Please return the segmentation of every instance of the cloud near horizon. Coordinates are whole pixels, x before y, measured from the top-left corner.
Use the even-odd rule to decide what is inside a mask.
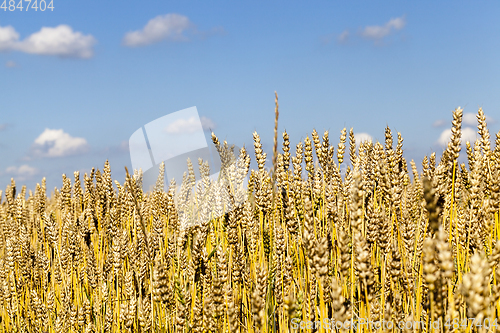
[[[17,51],[30,54],[41,55],[56,56],[64,58],[80,58],[85,59],[93,57],[93,47],[96,43],[96,39],[91,35],[84,35],[80,32],[73,31],[72,27],[65,25],[61,25],[54,27],[42,27],[40,31],[34,33],[22,40],[19,34],[12,26],[0,27],[0,52]]]
[[[463,146],[468,140],[473,146],[475,142],[479,137],[477,134],[476,130],[470,127],[464,127],[466,128],[462,128],[461,143]],[[451,129],[447,129],[443,131],[442,131],[436,143],[443,147],[447,146],[451,139],[451,135],[452,135]]]
[[[462,125],[471,126],[477,126],[477,114],[475,113],[464,113],[462,119]],[[433,123],[433,127],[442,127],[449,123],[447,121],[443,119],[438,119]],[[487,123],[496,123],[495,119],[487,115],[485,115]]]
[[[77,137],[73,137],[61,129],[50,129],[46,128],[42,134],[36,138],[31,148],[31,154],[33,157],[46,158],[62,157],[86,153],[89,149],[86,139]]]
[[[356,145],[360,146],[358,145],[362,142],[369,141],[373,141],[373,140],[372,136],[367,133],[356,133],[354,134]]]
[[[6,167],[5,173],[15,178],[17,177],[18,180],[23,181],[30,178],[38,173],[38,169],[37,169],[26,164],[25,164],[18,167],[16,166],[11,166],[7,168]]]
[[[462,120],[463,124],[473,126],[477,126],[478,122],[477,121],[477,114],[475,113],[465,113],[463,114],[463,118]],[[485,114],[486,120],[489,123],[495,123],[496,121],[495,119]]]

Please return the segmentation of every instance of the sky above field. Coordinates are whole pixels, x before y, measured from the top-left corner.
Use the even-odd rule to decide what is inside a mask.
[[[459,106],[464,109],[464,138],[474,141],[477,109],[481,106],[486,114],[493,144],[500,125],[500,19],[500,2],[490,1],[219,1],[60,1],[32,3],[16,1],[5,1],[0,11],[0,189],[4,189],[13,176],[18,185],[26,184],[31,190],[46,176],[49,190],[61,186],[63,173],[73,177],[73,171],[88,172],[93,167],[101,168],[106,160],[110,161],[113,178],[123,183],[125,166],[132,168],[128,145],[132,134],[146,124],[171,113],[196,105],[207,141],[211,128],[220,138],[241,147],[245,145],[253,155],[252,132],[257,131],[261,136],[264,150],[271,155],[274,123],[274,91],[279,95],[279,133],[287,129],[293,146],[316,129],[321,134],[328,129],[331,142],[337,145],[341,129],[353,127],[358,139],[384,140],[384,129],[388,125],[394,133],[400,132],[404,139],[405,157],[420,165],[423,157],[434,151],[440,156],[448,140],[453,110]],[[179,132],[189,124],[189,119],[172,129]]]

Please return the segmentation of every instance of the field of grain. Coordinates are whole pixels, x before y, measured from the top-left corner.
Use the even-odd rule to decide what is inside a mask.
[[[423,158],[421,172],[414,161],[408,162],[403,156],[403,137],[386,129],[384,143],[372,142],[355,143],[353,131],[341,130],[339,145],[331,145],[328,131],[321,136],[316,131],[292,148],[286,131],[280,148],[276,143],[271,169],[266,169],[266,158],[258,134],[254,133],[254,156],[259,169],[250,171],[250,153],[243,148],[233,156],[230,146],[211,135],[221,157],[222,169],[219,181],[210,181],[207,163],[198,162],[202,180],[196,182],[193,163],[188,162],[188,171],[179,186],[172,182],[168,191],[164,191],[162,170],[155,190],[143,193],[140,172],[129,173],[123,182],[113,181],[109,163],[82,176],[76,171],[73,178],[63,175],[63,186],[50,195],[43,179],[33,192],[12,182],[3,193],[0,208],[0,332],[324,332],[328,331],[361,332],[402,331],[477,332],[500,331],[495,324],[500,312],[500,241],[499,207],[500,203],[500,133],[496,135],[495,149],[491,148],[490,137],[482,109],[477,113],[479,140],[466,146],[468,165],[459,162],[462,109],[453,111],[452,132],[449,145],[438,160],[435,154]],[[340,165],[349,165],[345,174],[340,172]],[[359,325],[369,320],[374,325]]]

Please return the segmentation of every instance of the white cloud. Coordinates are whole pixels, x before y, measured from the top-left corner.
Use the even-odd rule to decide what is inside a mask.
[[[9,126],[5,123],[2,123],[4,124],[0,124],[0,131],[6,130],[5,129]]]
[[[7,51],[12,50],[15,46],[19,39],[19,35],[13,27],[11,26],[1,27],[0,25],[0,51]]]
[[[406,21],[404,15],[398,18],[394,18],[390,20],[382,26],[367,26],[362,30],[361,35],[366,38],[378,41],[395,31],[403,29],[406,24]]]
[[[61,129],[56,130],[46,128],[42,134],[37,138],[36,138],[32,147],[33,155],[37,157],[59,157],[72,155],[88,152],[88,145],[86,139],[83,138],[73,137]]]
[[[463,124],[471,126],[477,126],[477,114],[475,113],[465,113],[463,114],[463,118],[462,120]],[[486,120],[489,123],[495,123],[495,119],[492,118],[485,114]]]
[[[473,146],[475,142],[479,137],[475,128],[466,127],[462,129],[462,132],[461,141],[464,145],[468,140]]]
[[[202,116],[201,118],[202,128],[205,130],[213,130],[216,128],[216,124],[209,118]]]
[[[200,120],[193,116],[194,117],[192,117],[188,119],[179,119],[175,121],[170,124],[165,128],[165,132],[169,133],[170,134],[181,134],[179,133],[186,134],[193,133],[201,130],[202,128],[200,121]]]
[[[355,133],[355,136],[354,134],[356,144],[358,145],[362,142],[368,141],[372,141],[373,140],[372,136],[367,133]]]
[[[27,53],[43,55],[51,55],[63,57],[88,58],[93,57],[93,46],[96,42],[95,38],[90,35],[84,35],[79,32],[74,32],[72,28],[67,25],[60,25],[54,28],[48,27],[43,27],[40,31],[33,34],[20,43],[19,49]]]
[[[73,31],[71,27],[67,25],[60,25],[56,27],[42,27],[40,31],[34,33],[23,40],[20,40],[19,35],[12,26],[0,27],[0,51],[19,51],[31,54],[57,56],[62,57],[85,58],[89,58],[93,56],[93,47],[97,40],[91,35],[84,35],[80,32]]]
[[[450,141],[451,135],[452,134],[451,129],[447,129],[443,131],[442,132],[440,136],[437,141],[438,144],[444,147],[447,146],[448,142]]]
[[[22,181],[35,175],[38,173],[38,169],[35,168],[25,164],[18,167],[15,166],[11,166],[6,169],[5,172],[10,175],[17,178]]]
[[[194,26],[187,17],[179,14],[171,13],[172,14],[161,15],[152,19],[140,30],[129,32],[123,37],[123,43],[125,46],[134,47],[149,45],[163,40],[180,41],[188,40],[184,33],[188,30],[194,28]]]
[[[468,127],[464,127],[466,128],[462,128],[461,137],[461,143],[463,144],[468,141],[473,145],[477,138],[479,138],[475,129]],[[437,141],[438,144],[444,147],[446,147],[450,141],[451,140],[451,136],[452,134],[451,129],[445,129],[441,134]]]
[[[17,63],[13,61],[7,61],[5,65],[8,68],[12,68],[17,67]]]
[[[477,125],[477,119],[476,114],[472,113],[465,113],[463,114],[462,123],[465,125],[473,126]]]

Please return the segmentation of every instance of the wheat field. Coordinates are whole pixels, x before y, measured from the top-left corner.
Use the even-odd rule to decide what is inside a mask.
[[[44,178],[32,193],[23,186],[19,191],[13,179],[3,194],[0,209],[0,332],[346,332],[499,332],[496,319],[500,314],[500,241],[499,207],[500,203],[500,131],[496,136],[495,149],[491,148],[490,137],[483,111],[479,109],[477,116],[479,141],[465,144],[468,164],[460,163],[462,108],[453,111],[452,132],[449,144],[438,161],[435,153],[424,157],[419,172],[415,161],[407,162],[403,156],[403,138],[386,127],[384,143],[367,141],[357,144],[352,130],[342,129],[338,146],[331,145],[328,131],[321,136],[315,130],[293,148],[285,131],[279,148],[276,129],[272,167],[268,169],[258,133],[254,133],[254,157],[259,168],[249,171],[251,158],[245,147],[233,155],[232,148],[212,134],[212,140],[220,154],[222,167],[218,181],[211,180],[207,162],[196,161],[202,179],[196,180],[193,163],[189,160],[187,171],[179,185],[172,181],[164,192],[164,165],[153,191],[143,192],[141,172],[136,170],[121,183],[113,180],[109,163],[84,175],[62,176],[63,186],[48,196]],[[345,172],[341,172],[341,165],[350,165]]]

